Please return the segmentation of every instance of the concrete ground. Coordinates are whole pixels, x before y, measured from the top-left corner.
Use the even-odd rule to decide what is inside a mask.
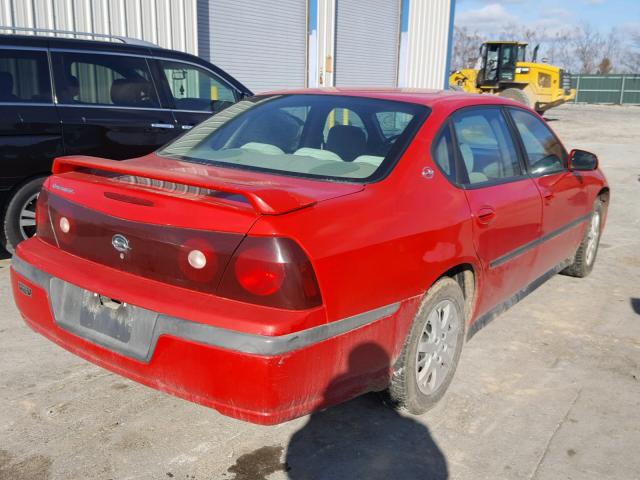
[[[557,276],[482,330],[465,346],[459,369],[448,393],[436,408],[421,418],[397,414],[381,404],[379,396],[368,395],[323,412],[274,427],[260,427],[227,418],[212,410],[165,395],[106,372],[70,354],[29,330],[22,322],[12,302],[8,278],[8,260],[1,261],[0,278],[0,480],[71,479],[351,479],[368,478],[403,479],[629,479],[640,478],[640,181],[640,108],[568,105],[549,112],[549,121],[568,145],[597,152],[612,188],[609,220],[593,274],[584,280]]]

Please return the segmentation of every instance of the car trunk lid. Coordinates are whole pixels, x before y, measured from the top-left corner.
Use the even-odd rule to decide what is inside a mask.
[[[229,260],[257,218],[262,215],[281,215],[309,207],[321,201],[361,191],[363,186],[296,179],[204,166],[155,157],[120,162],[88,157],[63,157],[55,161],[52,176],[47,181],[38,203],[38,235],[42,240],[82,258],[145,277],[195,290],[214,293]]]

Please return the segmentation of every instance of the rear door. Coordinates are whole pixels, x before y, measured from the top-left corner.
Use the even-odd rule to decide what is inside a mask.
[[[22,179],[42,173],[49,173],[52,159],[62,153],[62,143],[60,122],[52,99],[51,86],[46,49],[22,49],[0,46],[0,166],[3,178],[0,185],[10,187]]]
[[[14,188],[35,176],[48,175],[53,158],[63,153],[60,121],[53,102],[46,47],[26,47],[18,48],[11,45],[0,45],[0,196],[8,203],[10,195],[16,195]],[[35,205],[34,196],[25,200],[24,208],[20,210],[19,217],[6,219],[6,224],[18,226],[23,237],[31,236],[35,231]]]
[[[189,129],[213,115],[232,105],[241,98],[241,92],[220,76],[208,69],[190,62],[174,59],[157,58],[153,62],[152,68],[165,105],[172,110],[176,121],[177,127],[181,132]]]
[[[543,200],[543,215],[541,251],[539,269],[543,272],[549,270],[575,253],[584,231],[583,227],[593,206],[589,204],[581,176],[578,172],[570,172],[567,167],[567,154],[561,143],[545,123],[536,116],[522,109],[508,108],[509,113],[518,132],[526,161],[528,171],[540,192]]]
[[[540,195],[534,182],[524,172],[504,114],[499,107],[475,107],[459,111],[452,116],[453,136],[457,145],[458,163],[463,172],[459,179],[464,189],[473,217],[474,238],[476,249],[485,270],[484,294],[480,298],[479,312],[483,313],[505,300],[534,279],[537,251],[533,246],[541,233],[542,209]]]
[[[66,153],[91,155],[115,159],[124,159],[145,155],[173,139],[179,132],[170,111],[162,108],[150,71],[147,58],[143,56],[105,53],[101,51],[92,52],[68,51],[52,49],[52,60],[58,109],[62,123]]]

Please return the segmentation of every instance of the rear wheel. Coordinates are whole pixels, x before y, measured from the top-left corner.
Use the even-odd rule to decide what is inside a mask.
[[[602,200],[599,197],[594,204],[593,211],[587,229],[575,255],[573,263],[560,273],[567,275],[582,278],[590,274],[593,268],[597,254],[601,232],[603,213],[604,208]]]
[[[529,98],[524,91],[516,88],[509,88],[499,93],[500,97],[511,99],[528,107],[532,106]]]
[[[13,254],[18,243],[31,237],[36,233],[36,222],[35,218],[36,210],[36,204],[44,179],[44,177],[33,179],[26,183],[17,190],[9,201],[4,218],[4,245],[7,251]]]
[[[439,280],[426,294],[419,308],[400,356],[395,365],[389,389],[390,396],[396,404],[414,414],[422,414],[434,406],[444,394],[450,384],[457,366],[464,341],[465,321],[465,303],[462,291],[457,281],[447,277]]]

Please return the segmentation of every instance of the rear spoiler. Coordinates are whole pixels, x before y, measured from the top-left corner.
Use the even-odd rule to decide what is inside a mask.
[[[287,190],[249,183],[235,183],[224,179],[137,165],[127,161],[117,161],[93,157],[81,156],[58,157],[53,162],[52,174],[62,174],[83,169],[88,169],[146,178],[154,180],[170,182],[232,194],[236,194],[245,197],[257,213],[267,215],[278,215],[310,206],[316,203],[315,199]]]

